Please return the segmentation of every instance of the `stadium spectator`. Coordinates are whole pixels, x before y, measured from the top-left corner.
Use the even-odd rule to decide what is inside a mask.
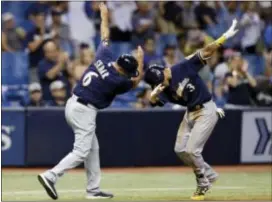
[[[241,43],[242,48],[245,59],[249,62],[249,72],[254,75],[257,75],[264,72],[264,65],[260,64],[259,61],[260,57],[257,56],[260,52],[258,45],[259,45],[259,40],[261,36],[262,27],[262,23],[259,15],[256,10],[256,2],[246,2],[245,5],[245,13],[244,13],[240,22],[241,27],[243,27],[243,34],[242,38]]]
[[[216,13],[215,9],[209,6],[208,5],[206,1],[202,1],[199,3],[200,4],[196,6],[194,12],[195,10],[196,19],[201,29],[207,29],[208,27],[212,27],[217,23],[216,18]]]
[[[2,32],[2,37],[1,47],[2,51],[5,51],[10,52],[22,50],[22,40],[23,40],[25,36],[24,32],[21,31],[20,28],[16,27],[15,19],[14,18],[13,14],[8,12],[9,13],[4,13],[2,16],[3,27]]]
[[[29,50],[29,55],[30,75],[30,79],[33,83],[34,82],[38,81],[37,74],[37,66],[44,56],[43,49],[43,45],[49,40],[55,37],[56,33],[45,27],[45,17],[44,13],[43,13],[38,10],[37,9],[37,13],[33,13],[34,17],[35,29],[28,33],[27,34],[26,38],[27,46]]]
[[[262,76],[258,76],[256,79],[257,84],[256,89],[256,93],[254,97],[253,96],[254,101],[257,105],[258,106],[272,106],[272,77],[268,78],[270,77]]]
[[[56,80],[50,84],[50,89],[52,96],[52,100],[48,102],[50,106],[65,106],[67,99],[67,92],[65,88],[65,84],[64,82],[60,80]]]
[[[135,2],[131,1],[125,1],[121,2],[115,1],[108,1],[107,4],[110,14],[110,34],[111,32],[110,38],[112,45],[112,49],[114,50],[116,57],[121,54],[126,53],[131,51],[131,43],[130,45],[132,30],[132,16],[137,7]]]
[[[223,80],[226,74],[228,73],[229,69],[229,63],[228,65],[229,60],[234,53],[235,55],[235,52],[231,49],[226,49],[223,54],[223,61],[219,63],[214,67],[214,71],[213,71],[215,78],[216,79]]]
[[[153,64],[158,64],[162,63],[162,59],[161,56],[156,53],[156,46],[154,38],[148,37],[150,38],[146,38],[144,44],[144,49],[145,53],[144,58],[144,69],[149,68],[147,67]]]
[[[217,79],[219,80],[214,80],[213,94],[213,98],[217,106],[218,107],[222,107],[222,109],[225,105],[227,101],[226,99],[224,87],[224,83],[223,80]]]
[[[138,9],[134,13],[132,19],[133,31],[132,38],[133,48],[138,47],[136,46],[141,45],[144,43],[144,39],[148,37],[153,37],[155,32],[155,14],[154,10],[151,9],[151,4],[148,2],[144,1],[141,1],[137,2]]]
[[[68,61],[68,55],[64,53],[60,52],[55,43],[51,41],[50,41],[45,44],[43,48],[45,53],[45,59],[41,60],[38,66],[38,69],[40,82],[42,86],[43,92],[43,96],[44,100],[51,100],[52,98],[49,87],[52,82],[56,80],[61,80],[68,85],[67,78],[64,76],[66,69]]]
[[[71,83],[73,87],[79,79],[80,80],[81,77],[85,71],[94,60],[95,54],[93,50],[86,44],[81,44],[80,47],[79,54],[78,58],[75,59],[73,63],[71,71],[72,79]]]
[[[256,85],[256,81],[251,75],[248,71],[248,65],[247,61],[242,58],[240,53],[236,53],[231,59],[229,64],[230,70],[226,75],[225,78],[225,82],[227,89],[228,94],[227,101],[228,104],[244,106],[249,106],[254,104],[252,98]]]
[[[183,60],[185,58],[184,53],[184,49],[186,42],[186,35],[185,33],[181,33],[176,36],[177,38],[177,49],[176,53],[179,60]]]
[[[213,38],[208,35],[203,31],[199,29],[197,24],[194,25],[192,24],[190,29],[188,30],[186,39],[186,43],[184,48],[184,52],[185,56],[192,54],[202,47],[203,47],[208,44],[212,42],[213,40]]]
[[[196,25],[197,23],[195,12],[194,13],[195,8],[194,3],[191,1],[186,1],[182,2],[183,4],[183,10],[182,15],[183,23],[182,21],[183,28],[187,29],[192,27],[190,26],[192,25]]]
[[[261,35],[261,20],[259,15],[256,11],[256,2],[248,2],[246,8],[246,12],[244,13],[240,22],[240,24],[244,29],[244,34],[241,41],[244,52],[248,53],[253,54],[257,52],[256,48],[259,39]]]
[[[163,65],[170,68],[171,67],[179,62],[179,58],[178,60],[176,49],[177,50],[176,46],[172,44],[167,44],[164,49]]]
[[[265,45],[266,50],[272,50],[272,2],[270,2],[270,7],[268,7],[268,11],[266,8],[265,11],[263,14],[264,18],[264,23],[265,23],[264,27],[265,27],[263,31],[263,38]]]
[[[55,9],[52,9],[51,13],[52,19],[52,23],[50,27],[50,29],[54,31],[56,34],[55,41],[61,49],[68,53],[70,58],[71,57],[74,55],[73,44],[71,36],[70,28],[68,24],[62,22],[62,20],[61,16],[63,15],[63,11]]]
[[[215,2],[216,6],[216,10],[218,23],[215,29],[215,27],[210,27],[212,28],[207,30],[207,31],[212,37],[217,38],[230,26],[231,26],[233,20],[235,19],[240,20],[240,19],[242,15],[243,14],[239,5],[239,2],[235,1],[224,1],[226,2],[221,1],[217,1]],[[227,41],[224,45],[224,47],[229,48],[234,48],[238,50],[242,49],[241,48],[241,38],[243,33],[239,31],[234,37]]]
[[[56,11],[60,13],[61,13],[60,18],[62,19],[58,20],[65,24],[69,24],[69,16],[68,18],[69,10],[69,5],[68,1],[56,1],[51,3],[50,12],[51,10],[51,16],[49,12],[48,14],[49,14],[46,19],[46,25],[49,26],[53,23],[53,20],[52,11]]]
[[[49,12],[50,8],[49,2],[47,1],[38,1],[36,2],[32,2],[30,6],[26,9],[25,14],[25,18],[28,19],[34,19],[37,11],[41,11],[40,12],[45,14],[46,16]]]
[[[31,83],[29,86],[30,101],[29,102],[27,105],[28,106],[34,107],[38,107],[45,106],[47,102],[43,101],[42,96],[42,89],[40,84],[38,83]]]
[[[176,3],[178,2],[166,1],[159,1],[158,4],[158,12],[156,17],[158,26],[158,28],[161,34],[176,34],[176,26],[182,26],[182,19],[183,9]]]
[[[92,23],[93,22],[96,33],[94,40],[95,48],[97,48],[100,42],[100,24],[101,20],[99,6],[100,1],[86,1],[84,4],[84,10],[86,15],[89,19]]]

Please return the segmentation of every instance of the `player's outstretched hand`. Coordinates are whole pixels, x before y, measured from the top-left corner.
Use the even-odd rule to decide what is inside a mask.
[[[106,5],[104,3],[100,3],[99,5],[101,18],[107,18],[108,16],[108,9]]]
[[[223,109],[221,108],[217,108],[216,111],[218,115],[221,119],[225,117],[225,113]]]
[[[155,96],[159,95],[164,89],[166,87],[161,84],[159,84],[159,85],[155,87],[151,93],[151,97],[157,97]]]
[[[237,23],[238,23],[236,19],[235,18],[232,22],[232,23],[231,27],[222,35],[226,37],[226,39],[228,39],[234,36],[235,34],[236,36],[236,34],[239,30],[237,28]]]

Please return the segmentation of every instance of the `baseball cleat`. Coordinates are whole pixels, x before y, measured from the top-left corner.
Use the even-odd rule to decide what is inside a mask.
[[[54,183],[41,174],[39,176],[38,174],[38,179],[41,184],[44,188],[49,196],[53,199],[55,200],[58,199],[58,195],[56,190],[54,186]]]
[[[211,185],[203,187],[199,187],[198,185],[196,192],[191,197],[192,200],[203,200],[205,199],[205,195],[208,190],[210,189]]]
[[[101,191],[97,192],[92,193],[92,192],[87,193],[86,199],[106,199],[113,198],[114,196],[113,194]]]

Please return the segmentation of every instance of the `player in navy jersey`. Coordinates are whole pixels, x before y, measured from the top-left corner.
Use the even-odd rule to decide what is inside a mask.
[[[153,90],[150,97],[150,101],[153,106],[157,105],[162,106],[167,102],[178,104],[187,107],[187,109],[178,131],[175,147],[175,151],[181,160],[186,164],[192,167],[196,177],[197,185],[196,191],[191,198],[194,200],[203,200],[206,192],[211,188],[211,184],[218,178],[218,174],[203,160],[202,153],[203,148],[218,120],[218,115],[222,118],[224,115],[224,110],[217,108],[207,87],[198,74],[198,71],[206,64],[206,60],[211,57],[214,52],[228,39],[236,34],[238,31],[236,28],[237,22],[235,19],[232,25],[228,31],[224,33],[221,37],[214,42],[208,45],[194,54],[186,58],[186,60],[169,68],[159,65],[152,65],[146,70],[145,77],[146,82],[152,86]]]
[[[53,168],[37,176],[39,181],[45,189],[48,195],[53,199],[57,199],[58,195],[55,188],[55,184],[59,178],[68,170],[74,168],[84,162],[87,176],[87,199],[112,198],[112,194],[104,192],[100,190],[100,182],[101,176],[100,171],[99,146],[95,132],[96,126],[96,115],[98,110],[108,107],[114,99],[116,95],[124,93],[137,86],[142,79],[143,65],[143,51],[141,47],[138,47],[136,56],[125,54],[121,55],[115,62],[113,59],[113,55],[109,48],[109,41],[108,10],[105,4],[101,3],[100,7],[101,19],[101,43],[97,51],[95,60],[85,72],[73,91],[73,96],[67,102],[65,110],[65,116],[68,123],[71,127],[75,135],[75,140],[73,150],[66,156]]]

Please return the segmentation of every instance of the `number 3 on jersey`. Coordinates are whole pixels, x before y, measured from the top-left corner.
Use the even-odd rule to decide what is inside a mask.
[[[91,82],[92,81],[92,77],[98,77],[98,74],[94,72],[91,71],[87,73],[84,77],[82,81],[82,85],[84,86],[88,86]]]

